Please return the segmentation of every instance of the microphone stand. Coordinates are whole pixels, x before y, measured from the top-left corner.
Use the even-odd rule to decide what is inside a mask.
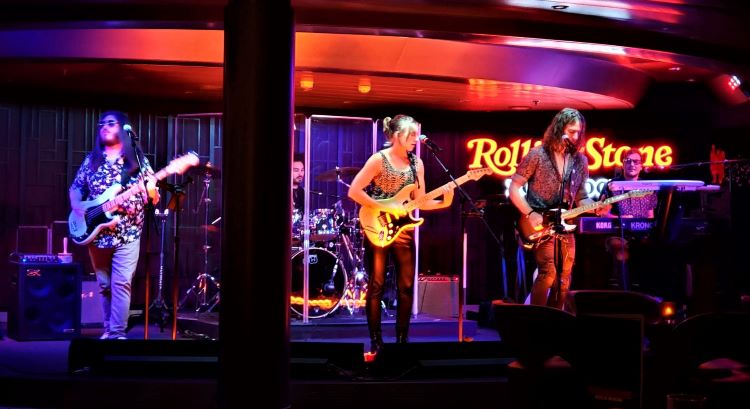
[[[164,181],[160,181],[159,185],[172,194],[171,198],[166,207],[174,216],[172,276],[172,292],[171,296],[172,302],[172,339],[176,340],[178,309],[178,297],[179,291],[178,268],[180,241],[180,217],[182,201],[184,200],[186,186],[194,180],[188,175],[182,184],[170,184]]]
[[[127,130],[138,167],[138,174],[142,181],[145,196],[144,199],[144,216],[145,232],[144,230],[146,254],[144,258],[145,270],[145,284],[144,307],[143,318],[144,316],[144,339],[148,339],[149,335],[149,316],[150,294],[150,250],[151,246],[150,223],[154,222],[154,228],[158,230],[158,226],[153,216],[154,205],[152,199],[148,193],[148,183],[146,179],[142,159],[143,153],[137,144],[139,138],[135,132]]]
[[[562,223],[562,207],[565,202],[565,193],[566,179],[565,175],[566,171],[567,157],[570,149],[566,144],[566,149],[563,154],[563,164],[561,172],[560,203],[554,216],[553,235],[552,239],[553,243],[554,261],[556,272],[556,281],[553,295],[551,289],[548,298],[547,305],[556,306],[560,301],[561,293],[563,264],[562,243],[562,237],[561,236],[564,232],[564,227]],[[562,304],[559,309],[563,309]],[[552,158],[554,161],[554,152]]]
[[[746,162],[750,160],[750,159],[734,159],[718,161],[707,161],[687,163],[677,165],[673,165],[668,168],[672,169],[676,169],[676,170],[690,167],[719,164],[723,165]],[[730,166],[728,169],[728,177],[729,181],[728,186],[730,194],[732,191],[732,169]]]
[[[627,268],[626,258],[626,243],[624,235],[625,226],[623,224],[623,219],[622,212],[618,210],[618,215],[620,238],[620,247],[618,251],[623,253],[620,256],[620,275],[619,280],[621,285],[622,285],[621,289],[625,291],[629,291],[629,280]],[[615,257],[619,256],[615,252]]]
[[[475,216],[481,219],[500,250],[501,261],[504,257],[502,244],[499,238],[495,234],[484,217],[483,211],[477,208],[476,204],[456,180],[449,170],[440,159],[435,149],[428,144],[425,144],[435,160],[439,164],[443,171],[453,183],[460,196],[462,209],[461,216],[461,225],[462,237],[466,237],[466,224],[465,220],[467,216]],[[459,279],[458,284],[459,289],[458,296],[458,342],[464,342],[463,331],[463,318],[464,299],[465,297],[463,271],[458,275]],[[507,294],[507,281],[506,272],[503,268],[502,274],[503,283],[505,294]],[[469,211],[463,210],[464,203],[469,203],[470,207]]]

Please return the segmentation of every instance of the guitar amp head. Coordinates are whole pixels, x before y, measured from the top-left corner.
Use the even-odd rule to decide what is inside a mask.
[[[11,262],[22,263],[45,264],[56,264],[62,262],[58,256],[54,254],[42,254],[26,253],[12,252],[9,258]]]

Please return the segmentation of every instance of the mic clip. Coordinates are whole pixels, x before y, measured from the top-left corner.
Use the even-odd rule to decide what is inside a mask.
[[[424,135],[420,135],[418,139],[428,147],[431,151],[435,152],[439,152],[443,150],[443,149],[426,136]]]

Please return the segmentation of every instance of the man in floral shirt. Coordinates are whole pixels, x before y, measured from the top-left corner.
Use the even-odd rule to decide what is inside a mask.
[[[509,194],[510,199],[533,229],[540,230],[544,228],[546,223],[542,215],[544,211],[560,207],[569,208],[594,203],[587,197],[585,182],[588,177],[588,159],[580,150],[585,146],[585,119],[579,111],[571,108],[563,108],[552,120],[545,132],[541,145],[532,148],[518,166],[516,173],[512,176]],[[537,305],[546,305],[558,308],[563,308],[570,284],[575,252],[575,238],[573,234],[560,232],[534,246],[534,255],[539,270],[531,291],[531,303]],[[522,186],[529,183],[526,196],[521,193]],[[558,245],[563,260],[556,260]]]
[[[98,124],[97,140],[93,149],[83,161],[69,190],[72,211],[79,215],[85,215],[86,208],[82,202],[93,200],[104,193],[107,189],[116,184],[122,185],[122,192],[136,184],[145,185],[141,174],[145,175],[148,194],[140,193],[132,195],[120,204],[117,213],[120,219],[114,226],[101,229],[89,245],[89,253],[101,292],[104,321],[104,332],[100,339],[126,339],[126,330],[129,314],[131,295],[131,285],[138,261],[140,249],[140,238],[144,221],[144,204],[149,198],[153,204],[158,203],[159,197],[150,165],[141,152],[133,148],[129,134],[122,127],[130,122],[124,113],[117,111],[110,111],[102,114]],[[143,172],[139,172],[139,158]]]

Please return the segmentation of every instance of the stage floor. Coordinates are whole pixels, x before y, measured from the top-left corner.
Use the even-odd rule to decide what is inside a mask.
[[[60,375],[67,374],[68,367],[67,357],[70,340],[15,340],[7,335],[5,316],[0,316],[0,334],[4,335],[0,342],[0,375],[10,376],[14,374],[31,375]],[[362,343],[366,349],[369,344],[369,337],[365,315],[340,314],[327,317],[311,319],[306,323],[294,318],[290,323],[291,343],[313,342],[320,343]],[[412,318],[409,336],[410,343],[459,342],[459,323],[457,318],[431,316],[426,314],[419,314]],[[202,313],[186,312],[178,314],[178,329],[175,340],[206,339],[218,339],[219,312]],[[462,323],[463,342],[478,341],[500,341],[496,329],[480,327],[477,321],[464,319]],[[172,340],[171,326],[165,327],[163,332],[157,323],[151,323],[148,328],[148,339],[159,340]],[[395,318],[384,315],[382,324],[385,343],[395,343]],[[127,335],[129,339],[138,340],[146,339],[146,331],[142,321],[137,320]],[[102,333],[101,327],[86,327],[81,330],[80,338],[97,339]]]

